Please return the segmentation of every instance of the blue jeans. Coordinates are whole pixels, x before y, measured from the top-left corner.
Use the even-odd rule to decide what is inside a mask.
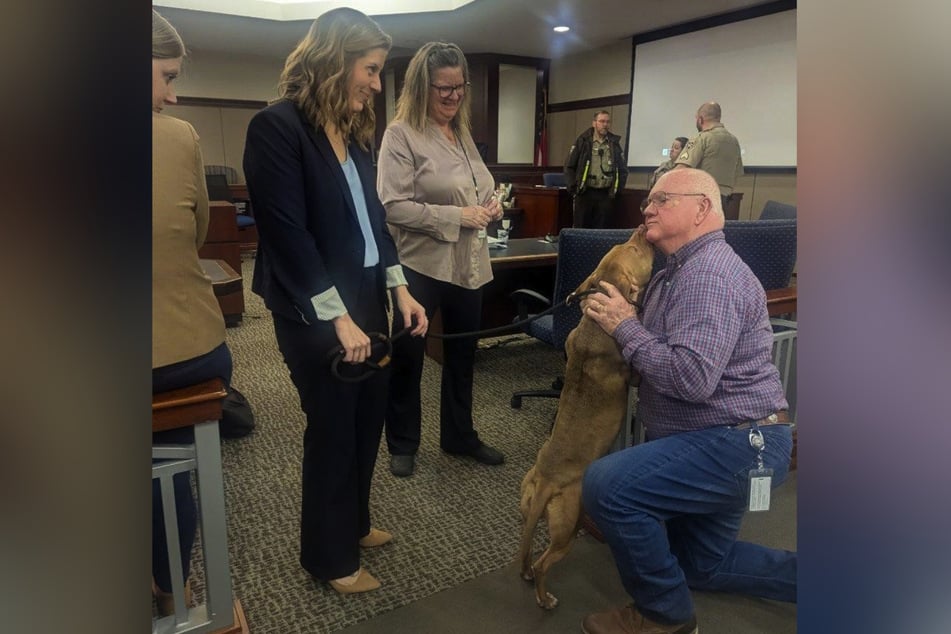
[[[622,582],[640,612],[663,625],[688,621],[695,612],[689,588],[745,594],[790,602],[796,601],[797,553],[736,541],[743,515],[748,505],[749,471],[756,466],[756,452],[749,443],[749,431],[718,427],[660,438],[606,456],[589,465],[583,480],[583,504],[611,548]],[[765,442],[764,465],[774,470],[772,482],[773,489],[786,479],[792,446],[792,434],[788,424],[761,427]]]

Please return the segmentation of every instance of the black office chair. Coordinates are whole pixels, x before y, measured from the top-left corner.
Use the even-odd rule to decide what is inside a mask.
[[[604,255],[614,246],[627,241],[632,233],[633,229],[597,229],[565,228],[559,233],[558,252],[553,297],[549,299],[534,291],[523,289],[517,290],[511,294],[518,307],[518,319],[523,320],[531,316],[528,306],[542,307],[538,312],[562,301],[572,292],[593,272]],[[562,351],[569,333],[577,326],[581,318],[580,307],[576,304],[562,306],[553,312],[530,323],[525,330],[530,335]],[[520,409],[523,397],[559,398],[562,386],[562,377],[557,377],[549,389],[516,391],[511,398],[511,407]]]
[[[567,182],[564,173],[560,172],[554,173],[543,173],[543,184],[547,187],[567,187]]]
[[[228,184],[227,177],[223,174],[210,174],[206,173],[205,178],[208,197],[210,201],[217,201],[234,202],[233,196]]]
[[[765,204],[760,216],[760,220],[789,219],[795,219],[797,216],[797,206],[772,200],[768,200]]]

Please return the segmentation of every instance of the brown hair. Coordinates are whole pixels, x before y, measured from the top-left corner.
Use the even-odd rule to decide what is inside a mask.
[[[363,149],[368,149],[372,142],[376,123],[374,109],[369,106],[358,112],[353,112],[348,102],[347,85],[355,60],[378,48],[389,51],[392,41],[376,22],[359,11],[344,7],[325,12],[314,21],[308,32],[286,59],[278,87],[279,97],[294,102],[317,128],[332,122],[346,138],[352,136]]]

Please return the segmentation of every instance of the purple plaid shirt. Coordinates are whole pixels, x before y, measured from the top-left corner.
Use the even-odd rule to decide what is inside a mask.
[[[642,321],[628,319],[620,324],[614,334],[628,363],[641,374],[642,380],[639,390],[638,417],[643,422],[649,438],[760,419],[787,407],[778,371],[771,361],[773,335],[766,306],[765,293],[757,278],[726,242],[722,231],[715,231],[696,239],[668,257],[666,267],[655,275],[646,291]]]

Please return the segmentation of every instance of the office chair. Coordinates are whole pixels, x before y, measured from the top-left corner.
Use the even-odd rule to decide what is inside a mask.
[[[210,174],[206,173],[205,178],[208,197],[210,201],[217,201],[234,202],[232,193],[228,185],[227,177],[223,174]]]
[[[797,206],[772,200],[768,200],[764,206],[759,219],[762,220],[787,219],[795,219],[797,216]]]
[[[226,184],[238,184],[238,175],[236,169],[232,167],[224,165],[205,165],[204,170],[206,175],[219,175],[224,176],[226,180]]]
[[[777,219],[775,220],[726,220],[723,231],[725,240],[749,267],[759,280],[765,291],[788,287],[796,264],[797,232],[797,219]],[[666,255],[655,251],[654,274],[665,267]]]
[[[727,220],[724,228],[725,240],[751,269],[763,286],[764,290],[769,290],[788,287],[796,264],[797,236],[797,220],[793,219],[759,220],[751,221]]]
[[[561,302],[572,292],[593,272],[604,255],[614,246],[627,241],[631,237],[632,229],[595,229],[565,228],[559,233],[557,262],[553,295],[550,300],[532,290],[522,289],[514,291],[511,296],[518,306],[518,320],[524,320],[531,316],[529,312],[529,301],[544,309]],[[562,306],[553,312],[529,323],[525,329],[526,333],[562,351],[569,333],[577,326],[581,318],[580,307],[576,304]],[[559,398],[563,379],[558,376],[550,389],[516,391],[511,398],[511,407],[520,409],[523,397],[534,397]]]
[[[567,187],[567,182],[564,173],[560,172],[554,173],[543,173],[543,184],[547,187]]]

